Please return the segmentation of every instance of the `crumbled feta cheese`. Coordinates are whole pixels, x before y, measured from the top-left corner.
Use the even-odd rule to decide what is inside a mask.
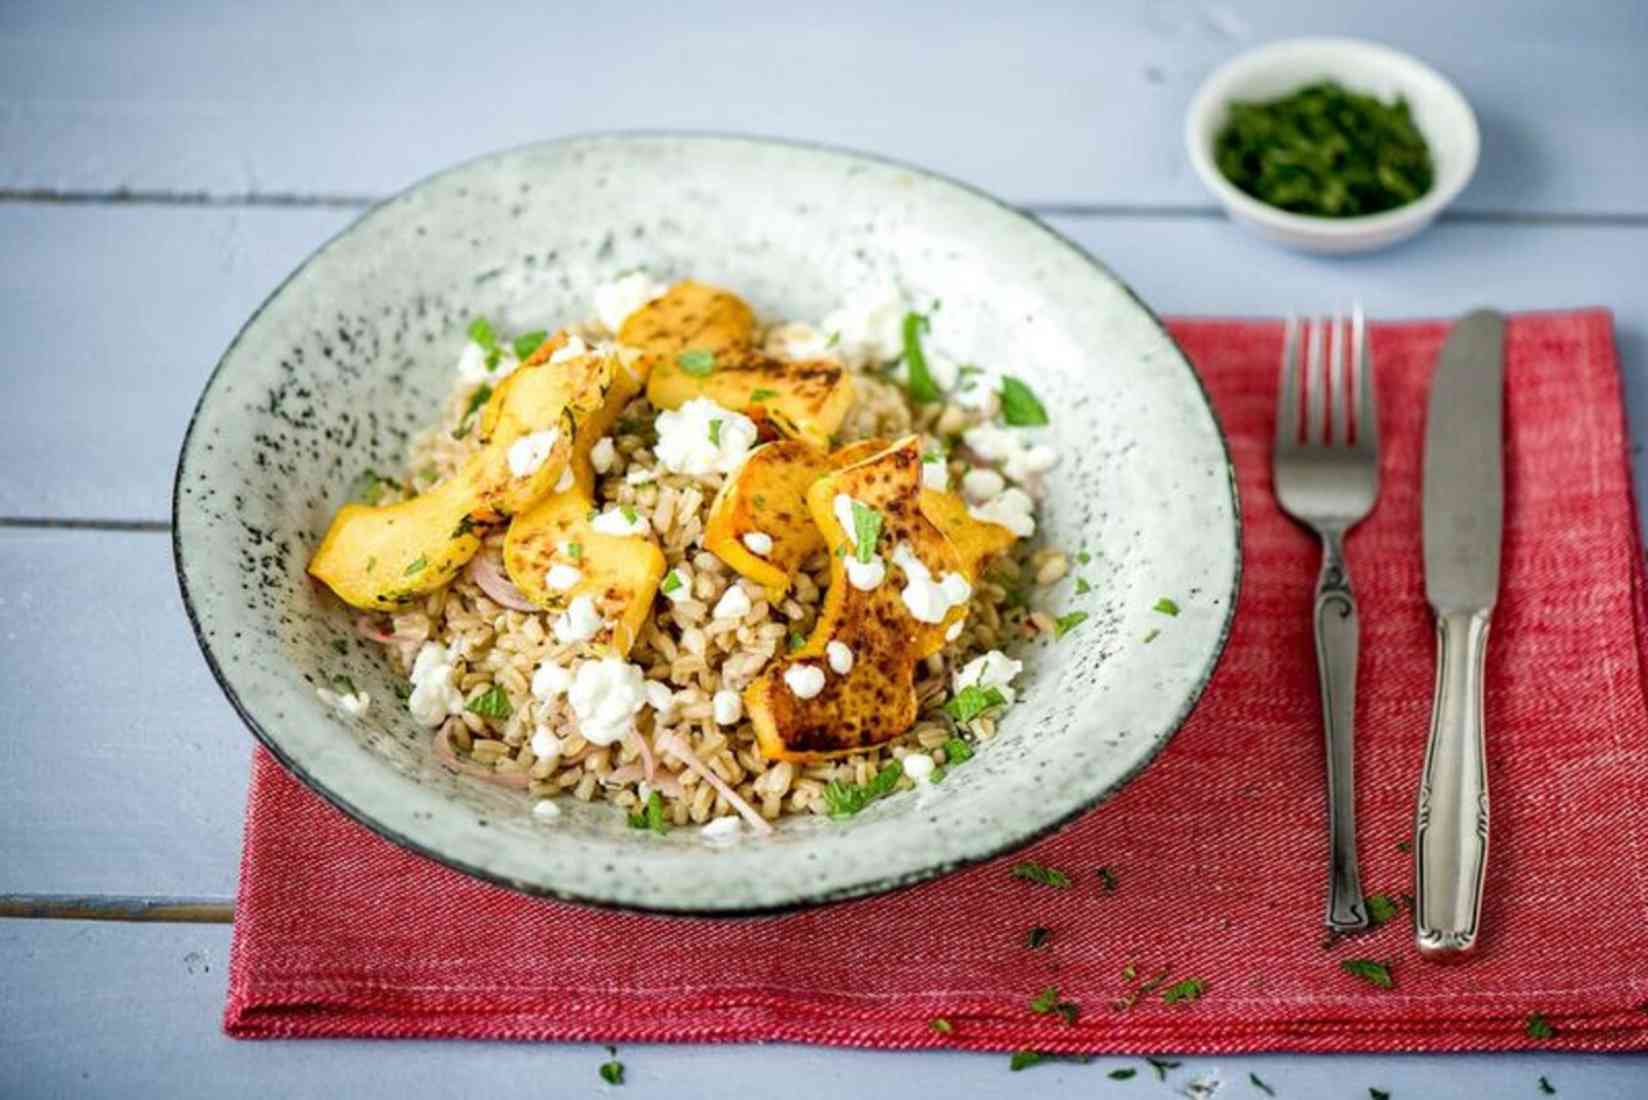
[[[508,449],[507,460],[512,474],[518,478],[529,477],[543,467],[560,437],[559,429],[550,428],[528,434],[516,440]]]
[[[764,350],[770,355],[789,360],[813,360],[832,357],[832,352],[827,335],[805,322],[789,322],[775,326],[767,331]]]
[[[949,472],[946,458],[941,454],[935,454],[930,458],[924,456],[922,464],[922,483],[924,488],[942,492],[949,489]]]
[[[970,469],[963,477],[961,483],[962,493],[971,504],[982,504],[997,497],[1006,487],[1005,479],[997,471],[987,468]]]
[[[627,508],[620,506],[601,513],[590,522],[591,529],[598,533],[614,536],[631,536],[648,534],[651,530],[649,521],[642,511],[632,507]]]
[[[552,491],[556,493],[564,493],[571,489],[575,483],[574,471],[569,463],[563,469]]]
[[[548,360],[549,364],[557,364],[587,355],[591,349],[576,333],[568,336],[567,340],[551,354]]]
[[[1023,663],[1008,657],[999,650],[991,650],[974,659],[955,673],[953,677],[953,687],[958,692],[969,686],[976,686],[982,689],[996,688],[1008,703],[1012,703],[1016,696],[1010,682],[1023,670]]]
[[[713,819],[702,827],[701,834],[706,840],[714,842],[727,842],[740,836],[743,830],[743,823],[740,817],[730,814]]]
[[[1056,466],[1058,461],[1058,453],[1046,444],[1030,445],[1026,443],[1024,430],[998,427],[993,425],[981,425],[964,431],[963,438],[969,449],[988,461],[1001,464],[1002,473],[1011,481],[1023,482]]]
[[[587,641],[594,637],[604,627],[604,620],[595,607],[591,597],[584,595],[575,598],[564,613],[554,621],[553,628],[556,639],[563,644],[573,644]]]
[[[616,334],[630,314],[663,295],[668,289],[665,284],[655,281],[645,271],[635,271],[596,287],[593,295],[595,312],[602,325],[610,332]]]
[[[851,670],[854,663],[855,656],[851,648],[839,640],[831,640],[826,647],[826,658],[831,669],[839,675],[846,676]]]
[[[1021,538],[1034,536],[1036,526],[1033,514],[1034,502],[1027,493],[1016,487],[1009,487],[993,500],[981,505],[969,505],[968,512],[973,518],[1002,525]]]
[[[849,545],[856,548],[857,542],[854,518],[853,499],[846,494],[837,493],[832,502],[832,511],[837,523],[842,529]]]
[[[539,701],[548,702],[564,693],[571,683],[571,671],[565,667],[545,660],[535,670],[531,683],[531,694]]]
[[[563,752],[563,744],[558,736],[547,728],[540,726],[533,734],[529,743],[534,756],[540,759],[548,759],[557,757]]]
[[[677,603],[692,598],[691,576],[680,567],[673,569],[665,576],[660,584],[660,591],[670,600]]]
[[[908,307],[902,295],[889,281],[858,288],[851,292],[841,306],[824,318],[819,327],[835,341],[833,350],[842,361],[856,367],[873,367],[896,359],[902,352],[902,323]]]
[[[863,591],[870,591],[879,586],[885,578],[886,569],[884,560],[878,555],[872,557],[869,562],[860,562],[856,556],[848,555],[843,561],[849,582],[856,588]]]
[[[742,718],[743,710],[741,698],[736,691],[726,688],[717,691],[713,697],[713,718],[716,724],[725,726],[735,724]]]
[[[725,591],[713,609],[712,616],[717,619],[727,619],[740,620],[751,612],[753,605],[748,595],[738,583],[734,582]]]
[[[533,805],[532,812],[535,817],[547,820],[558,819],[561,815],[561,810],[552,799],[540,799]]]
[[[335,709],[346,718],[360,718],[366,711],[370,703],[370,696],[364,692],[339,694],[325,688],[318,688],[317,695],[323,703]]]
[[[552,590],[559,591],[567,591],[574,587],[582,580],[583,574],[580,569],[565,563],[555,563],[545,572],[545,585]]]
[[[918,786],[931,783],[935,767],[934,762],[930,756],[922,752],[912,752],[900,760],[902,773],[912,779]]]
[[[590,462],[597,473],[606,474],[611,470],[616,461],[616,448],[611,436],[603,436],[592,448],[589,455]]]
[[[457,372],[461,385],[474,386],[484,383],[494,383],[506,377],[518,368],[519,362],[506,345],[499,344],[499,358],[491,370],[486,366],[487,352],[479,345],[469,340],[460,354],[457,366]]]
[[[659,462],[665,469],[695,477],[731,473],[739,466],[758,439],[758,430],[754,422],[743,414],[726,409],[708,398],[693,398],[675,410],[658,413],[655,422],[659,440],[654,450]]]
[[[674,694],[668,685],[660,681],[648,680],[644,686],[647,703],[661,715],[670,711],[674,705]]]
[[[947,572],[942,579],[935,580],[926,565],[920,561],[905,543],[900,543],[892,555],[892,563],[904,572],[907,581],[900,595],[912,616],[921,622],[935,624],[943,621],[952,607],[966,602],[971,597],[971,585],[959,573]]]
[[[657,480],[656,472],[637,465],[628,471],[625,477],[625,483],[634,486],[642,485]]]
[[[774,547],[774,541],[771,535],[756,530],[743,535],[741,540],[746,548],[752,553],[761,556],[769,555]]]
[[[426,642],[419,650],[409,677],[413,688],[408,700],[408,710],[419,723],[428,727],[438,726],[449,716],[463,713],[465,698],[453,683],[454,657],[446,647],[434,642]]]
[[[627,736],[633,729],[634,716],[646,702],[645,679],[642,669],[616,656],[581,662],[575,669],[569,697],[582,736],[591,743],[604,746],[613,744]]]
[[[783,675],[784,682],[798,699],[811,699],[821,692],[825,683],[824,671],[813,665],[799,662],[787,668]]]
[[[965,615],[949,627],[946,631],[945,638],[947,642],[954,642],[962,633],[965,626],[966,617]]]

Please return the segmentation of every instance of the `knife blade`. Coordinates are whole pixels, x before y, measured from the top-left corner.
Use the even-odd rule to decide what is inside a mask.
[[[1445,958],[1471,952],[1477,941],[1490,835],[1484,718],[1486,650],[1491,613],[1497,600],[1503,520],[1503,375],[1504,319],[1497,311],[1477,310],[1460,319],[1448,334],[1433,378],[1426,422],[1422,510],[1426,593],[1437,621],[1437,686],[1416,814],[1415,835],[1415,925],[1417,946],[1428,957]]]

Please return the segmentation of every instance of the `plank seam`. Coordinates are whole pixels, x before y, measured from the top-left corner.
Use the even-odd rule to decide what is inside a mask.
[[[167,533],[172,529],[168,520],[128,520],[101,518],[53,517],[24,516],[20,517],[0,517],[0,529],[63,529],[132,532]]]
[[[0,918],[29,919],[88,920],[151,923],[233,923],[234,899],[216,897],[111,895],[24,894],[0,894]]]

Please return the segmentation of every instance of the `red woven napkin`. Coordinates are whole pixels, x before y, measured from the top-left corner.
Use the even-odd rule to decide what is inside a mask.
[[[1118,797],[1030,850],[902,893],[769,919],[713,921],[635,916],[531,899],[480,883],[394,847],[342,817],[258,753],[252,786],[225,1021],[236,1036],[442,1036],[603,1040],[781,1040],[873,1046],[1086,1051],[1425,1050],[1648,1047],[1648,892],[1645,888],[1648,722],[1642,681],[1643,573],[1628,473],[1624,419],[1609,315],[1598,311],[1515,318],[1507,335],[1507,504],[1501,600],[1490,645],[1488,715],[1494,840],[1479,955],[1452,967],[1417,958],[1407,911],[1379,929],[1324,947],[1321,920],[1325,871],[1323,754],[1308,608],[1317,559],[1313,541],[1278,513],[1269,486],[1268,444],[1282,328],[1275,322],[1181,321],[1172,328],[1210,388],[1237,462],[1246,534],[1246,573],[1233,638],[1203,702],[1158,761]],[[1432,694],[1433,628],[1422,589],[1419,476],[1425,395],[1446,325],[1414,322],[1373,328],[1386,451],[1380,503],[1348,545],[1363,616],[1357,765],[1363,875],[1369,892],[1411,892],[1410,824]],[[1011,878],[1010,863],[1027,856],[1070,872],[1075,885],[1062,891]],[[1028,1011],[1029,1000],[1049,984],[1082,1009],[1075,1025]],[[1339,968],[1346,958],[1389,960],[1395,988],[1383,990]],[[1165,1004],[1160,990],[1189,977],[1206,983],[1197,1001]],[[1123,1010],[1116,1003],[1163,970],[1167,981]],[[1032,924],[1052,930],[1048,947],[1024,946]],[[1536,1012],[1555,1030],[1549,1039],[1527,1034]],[[928,1027],[940,1015],[954,1024],[948,1035]]]

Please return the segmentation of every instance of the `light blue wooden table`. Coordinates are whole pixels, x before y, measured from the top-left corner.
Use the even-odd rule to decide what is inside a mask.
[[[1615,309],[1637,439],[1648,417],[1648,7],[1639,3],[1458,5],[1392,0],[1324,3],[882,4],[850,0],[793,11],[784,3],[547,5],[316,3],[253,11],[212,3],[139,6],[0,2],[0,333],[0,713],[0,894],[159,898],[232,898],[250,741],[209,678],[179,608],[166,534],[171,469],[187,415],[209,370],[242,321],[288,270],[371,201],[448,163],[495,148],[576,131],[667,126],[767,133],[861,147],[935,167],[1026,205],[1102,257],[1162,313],[1271,314],[1363,301],[1376,316],[1452,314],[1482,302],[1510,309],[1603,304]],[[0,1096],[240,1096],[601,1095],[599,1047],[554,1044],[231,1042],[219,1033],[229,927],[219,924],[0,919]],[[1223,57],[1268,38],[1325,31],[1378,37],[1425,57],[1455,78],[1478,110],[1485,137],[1480,171],[1453,213],[1415,243],[1369,258],[1333,261],[1294,256],[1242,236],[1209,205],[1180,152],[1181,115],[1198,80]],[[1190,1058],[1162,1085],[1135,1059],[1010,1074],[1004,1057],[770,1047],[627,1047],[628,1097],[793,1097],[1014,1095],[1171,1096],[1199,1077],[1223,1081],[1221,1096],[1255,1097],[1253,1072],[1286,1097],[1534,1097],[1542,1074],[1567,1098],[1648,1096],[1648,1058],[1556,1056]],[[1130,1082],[1105,1076],[1124,1061],[1142,1068]]]

